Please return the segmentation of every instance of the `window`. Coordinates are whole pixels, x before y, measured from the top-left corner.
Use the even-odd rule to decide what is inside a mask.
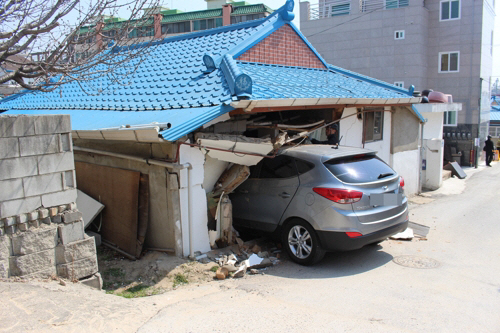
[[[161,28],[161,33],[164,34],[175,34],[189,32],[191,31],[190,21],[183,21],[185,22],[180,22],[167,24],[163,24]]]
[[[440,73],[451,72],[459,72],[459,54],[458,50],[453,52],[440,52],[439,55],[440,62],[439,65],[439,71]]]
[[[440,17],[440,21],[449,20],[453,20],[460,19],[460,0],[454,0],[450,1],[441,1],[440,12],[441,10]]]
[[[214,19],[206,19],[193,21],[193,31],[205,30],[215,28],[223,25],[222,22],[222,18],[216,18]]]
[[[262,12],[261,14],[251,14],[245,15],[231,16],[231,24],[234,24],[243,22],[250,21],[262,18],[265,16]]]
[[[443,125],[446,126],[457,126],[457,111],[445,111],[444,114],[444,120]]]
[[[314,164],[311,163],[300,159],[295,159],[296,164],[299,175],[303,174],[313,169],[314,168]]]
[[[394,34],[394,39],[396,40],[405,39],[405,31],[403,30],[398,30],[400,31],[395,31]]]
[[[324,163],[325,167],[336,177],[341,181],[347,183],[364,183],[378,181],[380,176],[383,175],[389,178],[395,174],[395,172],[388,165],[375,155],[362,155],[360,156],[354,156],[330,160]]]
[[[394,85],[401,88],[404,88],[404,82],[402,81],[396,81],[398,82],[394,82]]]
[[[144,37],[150,37],[154,36],[154,27],[152,26],[148,26],[144,27],[140,27],[132,29],[129,34],[129,38]]]
[[[404,7],[408,6],[409,2],[408,0],[385,0],[385,9],[392,9],[397,8]]]
[[[380,109],[369,109],[365,108],[365,111],[370,111],[364,113],[364,142],[378,141],[383,139],[383,125],[384,111]]]
[[[260,178],[288,178],[297,176],[297,172],[294,160],[290,157],[281,155],[274,158],[265,158],[263,161],[260,173]]]

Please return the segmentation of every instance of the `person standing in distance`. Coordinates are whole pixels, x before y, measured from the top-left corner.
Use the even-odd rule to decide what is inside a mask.
[[[325,130],[326,130],[327,140],[323,141],[318,140],[314,139],[310,139],[313,144],[321,144],[336,145],[339,143],[338,136],[338,126],[337,124],[333,124],[328,126],[327,126]]]
[[[488,135],[486,142],[485,140],[485,145],[483,149],[486,153],[486,166],[491,166],[490,164],[493,158],[493,154],[494,146],[490,135]]]

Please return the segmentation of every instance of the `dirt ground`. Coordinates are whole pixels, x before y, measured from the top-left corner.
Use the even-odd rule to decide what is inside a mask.
[[[265,239],[259,239],[246,242],[239,245],[235,245],[209,252],[206,257],[197,262],[177,257],[171,254],[154,251],[147,251],[140,260],[135,261],[128,259],[117,252],[104,246],[100,246],[97,250],[99,271],[103,280],[103,288],[107,293],[130,298],[134,298],[159,294],[189,285],[197,285],[216,280],[216,270],[227,262],[227,257],[233,255],[238,260],[236,266],[245,260],[253,253],[272,259],[273,264],[278,264],[281,251],[276,244]],[[252,270],[253,274],[265,272],[265,268],[256,271]]]

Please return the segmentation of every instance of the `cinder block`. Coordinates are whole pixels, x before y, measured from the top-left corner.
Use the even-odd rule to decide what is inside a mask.
[[[3,221],[3,225],[6,226],[11,226],[16,224],[16,218],[12,216],[10,217],[5,218],[1,221]]]
[[[79,211],[67,211],[62,214],[64,223],[70,223],[78,221],[82,218],[82,213]]]
[[[69,115],[45,115],[36,117],[35,124],[35,134],[38,135],[44,134],[65,133],[71,131],[71,124]]]
[[[60,153],[60,136],[57,134],[50,135],[41,135],[25,137],[19,137],[20,151],[20,156],[29,156],[56,153]]]
[[[42,271],[48,270],[55,266],[55,248],[48,250],[34,253],[22,256],[13,256],[9,258],[11,276],[23,276],[31,274]]]
[[[25,115],[15,116],[6,115],[4,116],[0,116],[0,137],[12,137],[29,136],[35,134],[35,130],[34,123],[36,118],[32,116],[23,116]]]
[[[49,216],[52,217],[53,217],[58,214],[58,208],[56,207],[51,207],[47,209],[49,210]]]
[[[72,280],[85,278],[90,276],[98,272],[97,256],[86,258],[81,260],[65,264],[60,264],[56,266],[58,276]]]
[[[62,223],[62,214],[57,214],[59,215],[56,215],[52,217],[51,218],[52,223]]]
[[[49,212],[48,209],[44,208],[42,208],[38,210],[38,218],[42,219],[47,217],[49,216]]]
[[[25,231],[29,230],[28,229],[28,223],[20,223],[22,224],[17,224],[19,230],[24,232]]]
[[[44,228],[32,229],[20,234],[12,236],[12,246],[13,254],[17,256],[25,255],[38,252],[44,251],[49,249],[53,249],[57,246],[58,242],[58,238],[57,227],[50,227],[48,228]]]
[[[38,172],[37,161],[36,157],[20,157],[22,158],[4,159],[0,159],[0,180],[25,177],[30,176],[35,176]]]
[[[39,217],[39,212],[37,211],[32,211],[34,212],[30,212],[26,215],[28,215],[28,220],[31,221],[37,220]]]
[[[16,222],[19,224],[28,222],[28,215],[26,214],[20,214],[16,216]]]
[[[23,178],[24,192],[26,196],[32,196],[51,193],[61,191],[63,190],[62,175],[61,173],[52,173],[50,174],[42,175]]]
[[[41,198],[38,196],[32,197],[20,199],[5,201],[0,201],[0,218],[17,215],[23,213],[29,212],[35,210],[41,206]]]
[[[88,286],[98,290],[102,290],[103,282],[102,278],[100,274],[101,273],[97,273],[92,276],[86,279],[84,279],[80,280],[80,284],[81,283]]]
[[[71,133],[64,133],[60,135],[60,141],[61,147],[60,147],[62,152],[72,152],[73,150],[71,135]]]
[[[7,226],[3,229],[5,229],[5,233],[8,235],[12,235],[16,233],[17,231],[17,225],[13,225],[11,226]]]
[[[25,197],[24,196],[24,192],[22,179],[9,179],[11,180],[6,180],[0,181],[0,201],[17,199]]]
[[[44,207],[56,206],[60,205],[64,203],[69,203],[76,200],[77,196],[77,192],[76,188],[71,188],[73,189],[69,189],[62,191],[56,192],[42,195],[42,203]]]
[[[59,205],[58,208],[59,213],[61,213],[65,211],[66,209],[66,205]]]
[[[75,169],[74,161],[74,157],[72,152],[63,152],[65,153],[50,154],[42,155],[37,157],[38,161],[39,174],[44,174],[64,171],[71,170]]]
[[[64,173],[63,182],[63,188],[66,189],[72,188],[76,188],[76,178],[74,169],[69,171],[65,171]]]
[[[58,245],[56,248],[56,264],[62,264],[69,263],[87,258],[96,256],[96,249],[95,242],[93,236],[85,239],[64,245]]]
[[[70,243],[84,239],[84,235],[83,220],[68,224],[63,224],[58,226],[59,233],[59,237],[63,245],[66,245]]]
[[[0,159],[13,158],[18,157],[20,156],[19,143],[19,139],[17,138],[0,138]]]

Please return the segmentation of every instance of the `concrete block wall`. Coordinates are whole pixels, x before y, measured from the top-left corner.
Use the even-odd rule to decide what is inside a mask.
[[[53,115],[51,116],[0,116],[0,190],[0,218],[12,216],[33,211],[40,207],[48,207],[75,202],[77,194],[72,147],[70,117],[65,115]]]
[[[73,280],[83,279],[96,274],[98,270],[95,242],[94,238],[85,235],[82,214],[78,211],[75,203],[77,194],[71,136],[70,117],[62,115],[52,116],[0,116],[0,279],[15,276],[26,278],[35,277],[58,276]]]

